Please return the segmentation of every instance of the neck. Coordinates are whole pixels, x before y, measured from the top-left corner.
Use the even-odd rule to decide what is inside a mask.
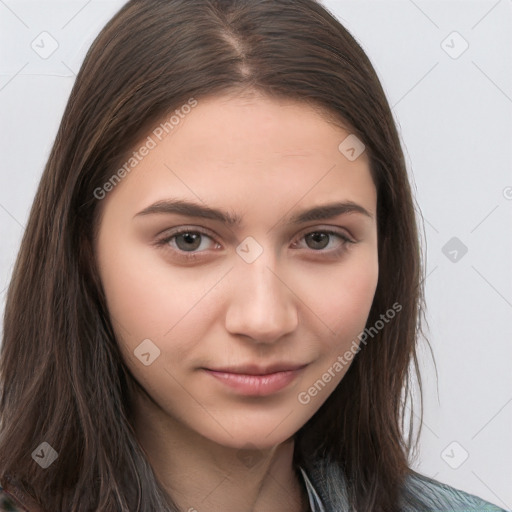
[[[135,431],[159,482],[181,509],[190,512],[206,510],[228,512],[305,512],[309,510],[307,494],[293,467],[294,440],[290,439],[276,446],[261,450],[251,446],[240,448],[222,446],[204,437],[171,418],[153,404],[139,400],[135,422]]]

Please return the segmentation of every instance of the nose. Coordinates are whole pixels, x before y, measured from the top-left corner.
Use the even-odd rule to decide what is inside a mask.
[[[261,344],[272,344],[296,329],[298,322],[297,299],[290,286],[276,268],[275,262],[270,258],[263,257],[271,251],[265,251],[257,260],[249,264],[244,261],[238,261],[236,270],[232,272],[230,293],[225,322],[227,331],[234,335],[243,335],[250,338],[253,342]]]

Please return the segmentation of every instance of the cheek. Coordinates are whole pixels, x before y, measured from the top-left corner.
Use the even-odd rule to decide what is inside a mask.
[[[329,329],[322,328],[322,332],[329,332],[324,336],[317,336],[317,340],[322,341],[317,347],[319,357],[303,379],[297,398],[299,404],[310,408],[311,415],[317,410],[334,390],[343,378],[357,354],[360,343],[359,336],[364,330],[374,297],[378,279],[378,257],[370,252],[365,255],[360,254],[357,259],[330,272],[330,279],[325,279],[322,292],[311,296],[311,307]]]
[[[306,281],[304,289],[305,304],[314,312],[324,325],[330,339],[334,338],[332,343],[337,343],[357,334],[363,330],[373,301],[378,279],[378,259],[377,254],[370,251],[364,252],[360,251],[336,267],[332,266],[316,274]]]
[[[185,323],[194,318],[195,326],[199,327],[202,317],[201,310],[207,302],[200,300],[218,277],[210,275],[199,278],[191,272],[167,265],[163,259],[155,257],[155,249],[125,242],[120,237],[116,241],[112,239],[108,245],[100,246],[101,276],[109,311],[116,335],[122,347],[131,352],[145,339],[152,339],[160,346],[167,336],[172,336]]]

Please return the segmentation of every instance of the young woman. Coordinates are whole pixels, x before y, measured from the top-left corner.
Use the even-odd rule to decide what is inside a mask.
[[[0,476],[5,510],[51,511],[324,512],[499,511],[499,507],[415,473],[409,466],[403,408],[417,363],[415,351],[423,308],[422,270],[414,207],[400,143],[387,100],[367,56],[339,22],[314,0],[131,0],[107,24],[90,49],[77,78],[32,209],[8,293],[0,362],[1,382]]]

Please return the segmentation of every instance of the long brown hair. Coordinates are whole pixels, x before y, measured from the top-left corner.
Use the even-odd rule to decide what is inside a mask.
[[[340,384],[312,419],[297,434],[296,462],[314,454],[334,459],[348,479],[351,504],[359,512],[398,510],[398,493],[408,472],[411,437],[404,435],[404,398],[414,374],[419,376],[416,351],[423,313],[422,267],[414,204],[395,123],[380,82],[367,56],[352,36],[324,7],[312,0],[131,0],[111,19],[93,43],[78,74],[32,207],[7,296],[0,364],[0,481],[13,483],[48,511],[178,511],[177,507],[159,484],[131,427],[132,412],[128,392],[135,380],[123,363],[112,328],[92,250],[101,204],[94,192],[111,178],[135,145],[151,128],[190,99],[245,90],[307,102],[352,131],[366,146],[377,191],[379,279],[367,325],[372,327],[393,303],[401,304],[401,311],[361,349]],[[58,452],[57,461],[44,470],[32,459],[33,451],[45,441]]]

